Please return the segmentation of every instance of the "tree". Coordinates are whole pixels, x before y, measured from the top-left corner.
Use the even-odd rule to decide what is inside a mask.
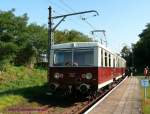
[[[55,43],[73,42],[87,42],[92,41],[92,39],[80,32],[75,30],[69,30],[71,31],[67,30],[63,30],[65,31],[57,31],[54,33],[55,41],[54,39]]]
[[[33,47],[32,43],[27,43],[25,47],[20,50],[17,54],[17,58],[16,56],[15,61],[16,65],[25,65],[31,67],[29,68],[33,68],[34,67],[34,63],[36,62],[35,56],[36,58],[36,51],[34,50],[37,50]]]
[[[28,19],[26,14],[25,14],[21,16],[16,17],[14,14],[15,9],[13,9],[9,11],[4,12],[6,11],[0,11],[0,56],[1,54],[0,58],[0,62],[2,63],[6,63],[5,62],[9,63],[11,62],[12,64],[14,57],[15,59],[16,54],[19,49],[19,47],[16,43],[17,39],[19,39],[22,35],[22,31],[23,33],[25,26],[26,28],[27,21]]]
[[[0,55],[1,53],[0,61],[8,60],[6,61],[9,63],[14,63],[20,65],[25,65],[32,62],[28,62],[32,60],[33,62],[32,58],[36,58],[38,53],[42,51],[45,51],[47,47],[47,28],[44,26],[40,26],[34,23],[30,24],[28,24],[28,19],[27,14],[23,14],[22,16],[15,16],[14,12],[15,10],[13,9],[9,11],[0,11]],[[23,57],[20,60],[19,58]],[[2,63],[4,63],[3,61]],[[18,61],[17,59],[18,58]]]
[[[25,41],[23,40],[19,41],[20,43],[18,44],[24,44],[20,47],[22,47],[18,53],[16,59],[16,64],[18,65],[25,64],[29,66],[33,66],[38,60],[38,56],[42,53],[46,52],[47,50],[47,28],[44,26],[40,26],[34,23],[30,24],[26,29]]]
[[[140,39],[139,40],[134,46],[133,50],[134,54],[134,58],[136,67],[138,67],[142,69],[144,68],[142,67],[149,66],[150,66],[150,58],[149,60],[150,54],[150,24],[147,24],[146,27],[147,28],[143,30],[141,34],[139,34]]]
[[[121,53],[122,57],[126,60],[128,68],[129,67],[133,66],[132,65],[132,55],[131,48],[126,45],[126,46],[123,47],[121,51]]]

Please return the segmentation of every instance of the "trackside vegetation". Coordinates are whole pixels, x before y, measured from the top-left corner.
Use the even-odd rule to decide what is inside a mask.
[[[38,95],[44,94],[45,91],[42,89],[46,89],[46,85],[45,87],[47,80],[47,74],[46,70],[42,69],[31,69],[26,67],[20,66],[22,67],[9,66],[11,65],[7,66],[7,70],[6,71],[1,73],[0,76],[0,111],[4,110],[9,107],[16,105],[20,103],[25,103],[29,102],[28,99]]]
[[[150,114],[150,86],[146,88],[147,96],[145,100],[145,96],[144,96],[144,87],[141,86],[141,84],[140,84],[140,89],[141,89],[141,96],[142,96],[141,106],[142,105],[142,112],[143,114]],[[140,81],[146,78],[144,76],[137,76],[139,80]],[[141,83],[141,82],[140,82]]]
[[[146,114],[150,114],[150,87],[148,87],[147,90],[147,98],[144,102],[144,89],[142,89],[142,99],[143,97],[142,101],[142,105],[143,113]]]
[[[147,97],[145,101],[144,96],[144,88],[142,88],[142,112],[145,114],[150,114],[150,87],[148,87],[147,90]]]

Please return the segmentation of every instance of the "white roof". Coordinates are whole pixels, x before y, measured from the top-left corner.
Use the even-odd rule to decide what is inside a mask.
[[[111,50],[106,47],[98,42],[70,42],[68,43],[56,44],[52,46],[52,49],[60,49],[73,48],[82,48],[95,47],[100,47],[105,49],[106,50],[110,51],[111,53]]]

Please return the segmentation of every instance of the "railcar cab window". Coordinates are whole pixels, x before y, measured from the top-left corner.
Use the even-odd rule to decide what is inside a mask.
[[[64,65],[68,66],[71,65],[72,61],[72,52],[70,51],[64,50],[66,51],[62,50],[58,50],[54,52],[54,66],[66,66]]]
[[[55,50],[54,53],[54,64],[52,65],[57,66],[67,66],[65,67],[69,66],[67,67],[74,66],[72,67],[83,66],[93,66],[94,64],[94,49],[71,49],[73,50],[69,49],[71,50]]]

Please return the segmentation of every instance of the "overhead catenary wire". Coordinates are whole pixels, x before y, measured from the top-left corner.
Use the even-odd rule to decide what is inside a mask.
[[[88,24],[92,29],[96,29],[95,28],[92,24],[87,21],[87,18],[85,18],[81,15],[79,16],[81,20]],[[72,8],[62,0],[59,0],[60,2],[70,10],[74,12],[76,11]]]
[[[60,5],[56,3],[51,1],[51,0],[48,1],[55,6],[62,11],[68,12],[68,10],[67,10]],[[70,13],[70,12],[69,11],[69,13]]]
[[[71,12],[61,7],[59,6],[61,5],[59,5],[54,2],[49,1],[51,2],[50,3],[56,7],[60,10],[62,11],[60,12],[64,11],[68,13],[69,13]],[[57,15],[58,14],[59,15],[63,15],[59,13],[58,12],[60,11],[53,10],[53,13]],[[82,25],[80,23],[74,20],[73,23],[75,23],[77,25]],[[69,20],[68,18],[67,20]],[[54,23],[53,22],[53,24],[54,24]]]

